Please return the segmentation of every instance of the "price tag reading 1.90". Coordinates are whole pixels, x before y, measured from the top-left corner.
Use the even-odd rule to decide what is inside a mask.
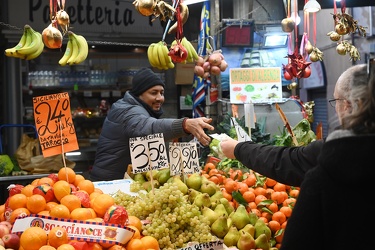
[[[168,165],[168,159],[167,157],[163,134],[161,133],[140,137],[130,138],[129,140],[131,160],[132,160],[132,168],[134,174],[139,173],[145,172],[156,169],[166,168]]]

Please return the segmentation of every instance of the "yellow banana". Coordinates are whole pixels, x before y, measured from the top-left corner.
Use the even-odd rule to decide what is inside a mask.
[[[29,54],[25,56],[24,57],[25,60],[31,60],[36,58],[37,57],[43,52],[44,48],[44,44],[45,43],[41,42],[37,50],[33,53]],[[42,39],[42,35],[39,33],[38,32],[38,37],[40,34],[40,39]]]
[[[81,63],[87,58],[88,54],[88,44],[85,38],[81,35],[75,35],[76,39],[78,43],[78,50],[79,48],[78,54],[73,63],[74,64],[79,64]]]
[[[163,41],[162,43],[161,48],[163,51],[163,55],[164,55],[167,66],[167,68],[174,68],[174,65],[170,56],[168,55],[169,51],[167,46]]]
[[[157,67],[157,65],[153,57],[154,52],[153,51],[155,48],[155,43],[153,43],[148,47],[147,54],[149,62],[152,67]]]
[[[41,34],[38,32],[34,30],[29,26],[31,28],[27,29],[28,35],[29,36],[31,37],[31,41],[32,42],[28,43],[28,37],[26,40],[25,46],[15,51],[20,54],[25,55],[31,54],[35,52],[40,48],[41,44],[42,43],[43,43]],[[38,35],[39,34],[41,35]]]
[[[73,40],[69,38],[68,42],[67,43],[66,49],[64,54],[61,58],[58,63],[59,63],[60,66],[65,66],[70,57],[72,53],[73,46],[72,41]]]
[[[194,61],[191,50],[192,46],[190,42],[185,38],[187,37],[183,37],[181,40],[182,45],[184,46],[188,53],[188,55],[186,61],[189,62],[194,62]]]
[[[191,47],[189,49],[189,53],[191,53],[191,55],[194,63],[197,59],[198,61],[199,56],[196,50],[190,41],[185,38],[187,46]]]
[[[167,61],[165,59],[163,47],[164,46],[162,42],[163,41],[161,41],[157,43],[157,48],[156,46],[157,50],[158,58],[160,63],[159,67],[162,69],[168,69],[167,65]]]
[[[16,50],[21,48],[25,45],[27,38],[27,34],[26,29],[24,29],[23,34],[20,39],[18,43],[14,47],[6,49],[5,51],[5,55],[9,57],[15,57],[20,58],[23,56],[19,54],[18,54]],[[31,37],[30,38],[31,40]]]
[[[72,42],[72,50],[71,55],[68,60],[67,63],[67,64],[72,65],[78,55],[79,50],[78,43],[78,42],[73,32],[69,31],[68,34],[70,40],[71,38]]]
[[[157,68],[160,69],[160,61],[158,55],[158,46],[156,43],[155,46],[153,50],[152,51],[152,59]]]

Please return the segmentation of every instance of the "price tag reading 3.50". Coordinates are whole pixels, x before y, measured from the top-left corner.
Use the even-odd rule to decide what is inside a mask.
[[[133,174],[139,173],[146,172],[151,170],[164,168],[168,166],[168,159],[167,157],[163,134],[159,133],[141,137],[130,138],[129,140],[130,152],[132,163]]]

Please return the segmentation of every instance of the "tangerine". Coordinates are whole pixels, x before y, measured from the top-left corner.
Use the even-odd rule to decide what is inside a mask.
[[[37,185],[45,184],[49,184],[50,186],[54,186],[52,185],[56,182],[54,180],[48,177],[43,177],[39,179]]]
[[[280,224],[281,225],[285,222],[287,218],[283,212],[279,211],[275,212],[272,216],[272,220],[278,221]]]
[[[77,208],[81,208],[81,201],[79,197],[73,194],[68,194],[61,198],[60,203],[60,204],[64,205],[69,209],[70,213],[75,209]]]
[[[281,227],[280,223],[277,221],[271,220],[268,222],[268,226],[271,230],[273,234],[278,231]]]
[[[50,209],[50,216],[54,217],[61,218],[69,219],[70,217],[70,213],[69,208],[64,205],[60,204],[59,204]]]
[[[57,248],[63,244],[67,244],[69,241],[68,235],[66,229],[62,227],[58,226],[56,226],[51,229],[48,234],[48,244],[56,248]]]
[[[13,224],[18,217],[25,217],[30,215],[30,211],[26,208],[25,208],[21,207],[23,208],[18,208],[12,211],[11,211],[8,221],[9,219],[9,222]]]
[[[76,186],[78,186],[78,183],[83,180],[85,180],[85,177],[84,176],[80,174],[76,174],[76,176],[75,180],[73,184]]]
[[[139,239],[141,238],[141,234],[137,227],[130,225],[129,225],[126,227],[133,229],[135,231],[132,237],[132,239]]]
[[[27,198],[27,196],[21,193],[17,193],[19,194],[15,194],[9,197],[8,203],[8,207],[13,210],[17,209],[18,208],[26,208]]]
[[[67,243],[61,245],[56,249],[59,250],[75,250],[75,249],[71,244]]]
[[[73,210],[70,215],[71,219],[80,220],[85,220],[92,219],[94,218],[92,213],[91,212],[89,208],[81,208],[81,207]]]
[[[72,185],[75,181],[76,175],[75,171],[71,168],[67,167],[63,167],[57,172],[58,178],[59,180],[63,180],[69,183],[72,183]]]
[[[35,187],[34,185],[30,184],[26,185],[21,191],[21,193],[27,196],[27,197],[31,197],[29,196],[33,195],[33,190]]]
[[[48,241],[48,237],[46,231],[39,227],[30,227],[26,229],[25,229],[21,235],[20,238],[20,245],[23,249],[32,250],[38,250],[43,246],[47,245]]]
[[[85,179],[86,180],[81,180],[78,184],[77,186],[78,190],[82,190],[87,192],[88,194],[92,194],[90,193],[94,192],[95,188],[94,183],[92,181]]]
[[[32,196],[28,197],[26,207],[27,205],[27,209],[32,213],[34,213],[36,214],[44,210],[46,206],[46,202],[47,203],[45,199],[42,195],[38,194],[33,194]]]
[[[55,198],[59,201],[65,196],[71,194],[71,189],[70,185],[67,181],[63,180],[58,180],[53,186],[53,190]]]
[[[285,206],[281,207],[279,211],[285,214],[286,218],[289,218],[291,216],[292,212],[292,208],[288,206]]]
[[[245,191],[242,195],[246,202],[248,203],[254,201],[255,201],[255,194],[251,191]]]
[[[101,194],[97,196],[89,203],[99,217],[103,217],[105,213],[110,206],[114,205],[114,199],[111,195],[107,194]]]
[[[44,245],[46,246],[42,246],[42,247],[38,249],[41,250],[56,250],[56,248],[52,246],[48,245]]]
[[[157,239],[151,236],[143,236],[141,239],[141,240],[143,244],[146,248],[147,250],[151,249],[158,250],[160,249],[159,244]]]
[[[45,210],[50,211],[54,206],[58,205],[58,203],[54,201],[49,201],[51,202],[47,202],[46,205]]]
[[[146,249],[142,241],[140,240],[142,239],[132,239],[125,245],[127,246],[125,246],[127,250],[146,250]]]

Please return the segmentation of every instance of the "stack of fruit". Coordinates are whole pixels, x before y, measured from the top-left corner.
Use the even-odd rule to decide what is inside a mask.
[[[5,203],[0,206],[0,233],[3,234],[1,245],[8,249],[33,250],[79,250],[88,249],[100,250],[104,249],[117,250],[125,250],[138,249],[140,245],[148,249],[159,249],[158,241],[154,238],[150,236],[145,237],[141,234],[142,230],[142,221],[137,217],[128,213],[124,207],[116,204],[114,199],[111,195],[103,193],[101,190],[95,187],[93,182],[84,178],[84,176],[77,174],[70,168],[62,168],[57,174],[51,174],[47,177],[36,179],[30,184],[25,186],[16,184],[9,187],[9,197]],[[62,221],[65,219],[70,219],[85,222],[94,222],[100,225],[114,224],[120,227],[126,226],[129,232],[133,232],[131,239],[124,245],[105,242],[96,242],[80,241],[71,239],[63,226],[57,226],[52,228],[48,231],[36,226],[29,227],[19,235],[14,232],[12,234],[12,228],[17,219],[34,214],[56,218]]]

